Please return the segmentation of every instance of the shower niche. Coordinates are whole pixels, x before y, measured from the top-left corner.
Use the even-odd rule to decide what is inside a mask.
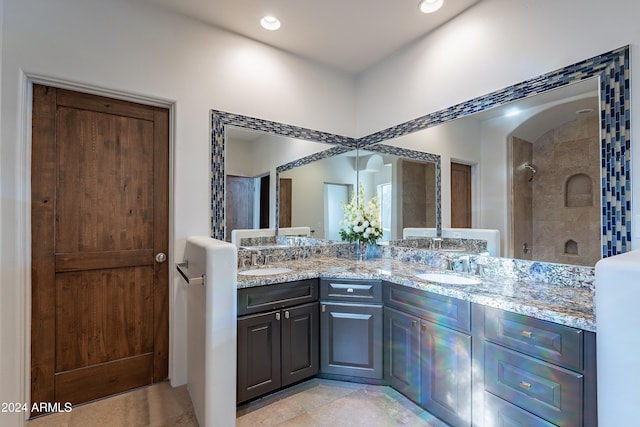
[[[578,243],[576,241],[572,240],[568,240],[565,244],[565,254],[570,255],[579,255],[578,247]]]
[[[565,187],[565,207],[588,207],[594,205],[593,185],[591,177],[583,173],[579,173],[571,176],[567,179]]]

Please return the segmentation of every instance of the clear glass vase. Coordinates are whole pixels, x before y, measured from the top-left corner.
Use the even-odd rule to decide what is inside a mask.
[[[356,241],[356,259],[359,261],[364,261],[366,258],[367,243],[363,241]]]

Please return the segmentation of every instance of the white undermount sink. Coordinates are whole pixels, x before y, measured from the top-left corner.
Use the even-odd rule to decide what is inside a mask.
[[[461,285],[469,285],[480,284],[481,280],[477,278],[473,277],[450,274],[442,273],[437,273],[432,272],[428,273],[415,274],[420,279],[440,283],[446,284]]]
[[[256,268],[248,270],[240,271],[238,273],[239,275],[260,276],[274,275],[287,273],[293,271],[289,268],[279,267],[266,267],[262,268]]]

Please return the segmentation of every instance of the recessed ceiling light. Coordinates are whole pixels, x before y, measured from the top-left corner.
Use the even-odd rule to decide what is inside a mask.
[[[421,0],[419,4],[419,8],[422,13],[432,13],[438,10],[443,6],[444,0]]]
[[[274,31],[280,28],[281,24],[278,18],[277,18],[273,16],[264,16],[260,21],[261,26],[266,29],[272,31]]]

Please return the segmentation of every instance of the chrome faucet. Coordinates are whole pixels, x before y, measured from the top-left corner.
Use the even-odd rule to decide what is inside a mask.
[[[479,262],[476,264],[476,268],[475,275],[476,275],[483,278],[485,265]]]
[[[251,251],[251,266],[255,266],[257,265],[258,255],[259,255],[258,251]]]
[[[442,243],[443,239],[440,237],[433,237],[431,240],[431,249],[438,250],[442,248]]]
[[[471,263],[470,256],[464,255],[465,256],[460,256],[452,260],[450,260],[449,269],[458,272],[467,273],[471,273],[472,268],[471,267]]]

